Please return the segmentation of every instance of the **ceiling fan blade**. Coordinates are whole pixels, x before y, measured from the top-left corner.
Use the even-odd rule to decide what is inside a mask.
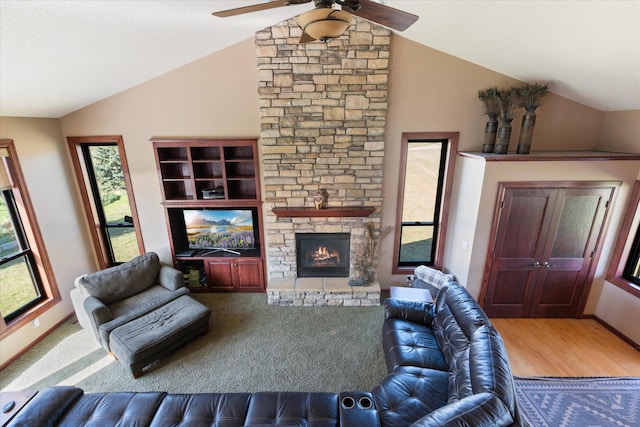
[[[254,5],[219,11],[211,14],[218,17],[228,17],[248,13],[291,5],[296,4],[301,4],[306,3],[312,0],[275,0],[265,3],[261,3]]]
[[[341,8],[355,15],[378,24],[385,26],[398,31],[404,31],[418,20],[419,16],[369,0],[359,0],[360,6],[359,10],[350,9],[347,1]]]

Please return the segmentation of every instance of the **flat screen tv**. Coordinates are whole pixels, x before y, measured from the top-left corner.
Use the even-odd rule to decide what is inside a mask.
[[[256,248],[253,209],[184,209],[183,213],[189,249],[194,250],[226,251],[237,254],[239,249],[251,249]]]

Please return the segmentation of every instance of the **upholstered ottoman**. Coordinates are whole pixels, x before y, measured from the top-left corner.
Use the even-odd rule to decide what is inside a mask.
[[[121,363],[129,369],[134,378],[140,376],[143,368],[170,352],[180,347],[197,336],[205,334],[209,330],[210,309],[188,295],[184,295],[163,306],[148,313],[113,330],[110,336],[110,347],[112,352]]]

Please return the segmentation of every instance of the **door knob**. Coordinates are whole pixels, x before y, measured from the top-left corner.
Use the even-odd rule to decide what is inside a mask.
[[[536,261],[532,263],[531,266],[535,268],[540,268],[541,266],[540,262]]]
[[[542,261],[542,266],[543,266],[547,268],[554,267],[554,265],[549,264],[549,262],[548,261],[544,261],[543,263]]]

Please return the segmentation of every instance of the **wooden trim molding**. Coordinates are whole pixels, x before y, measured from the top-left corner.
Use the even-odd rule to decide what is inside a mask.
[[[9,154],[8,158],[9,174],[14,185],[13,194],[18,210],[23,221],[23,226],[29,242],[42,283],[47,298],[29,310],[17,317],[7,324],[2,323],[0,338],[16,331],[61,301],[61,296],[55,278],[50,260],[47,253],[45,244],[37,221],[37,217],[30,198],[13,139],[0,139],[0,148],[6,149]]]
[[[110,267],[109,257],[106,251],[106,244],[100,232],[100,221],[90,194],[86,168],[84,164],[81,160],[82,155],[80,151],[83,144],[116,144],[118,148],[125,184],[129,198],[129,203],[139,250],[141,254],[145,252],[135,200],[122,136],[115,135],[113,136],[101,136],[67,137],[68,145],[72,163],[74,167],[76,177],[78,181],[78,189],[80,193],[89,226],[89,231],[98,263],[99,269],[104,269]]]
[[[402,216],[402,212],[404,201],[404,180],[406,172],[406,167],[409,141],[414,140],[448,140],[443,186],[441,195],[440,206],[440,215],[438,219],[438,232],[435,257],[433,261],[433,267],[438,269],[442,268],[447,230],[450,205],[454,174],[454,167],[458,151],[458,146],[459,132],[404,132],[402,136],[401,152],[399,170],[401,174],[399,184],[394,237],[394,249],[392,270],[392,274],[409,274],[413,272],[414,267],[398,266],[399,258]]]
[[[640,351],[640,345],[625,335],[608,323],[602,319],[595,315],[587,315],[582,318],[593,319],[619,338],[623,340],[637,351]]]
[[[635,181],[634,185],[627,204],[627,209],[618,235],[619,237],[613,251],[612,258],[607,272],[606,281],[626,291],[635,296],[640,298],[640,289],[629,281],[622,277],[626,262],[630,252],[633,239],[635,235],[634,231],[640,224],[640,181]]]
[[[323,209],[307,208],[273,208],[272,212],[279,218],[306,217],[369,217],[375,210],[375,208],[361,207],[343,207],[339,208],[327,208]]]
[[[479,159],[483,159],[488,162],[538,161],[602,161],[635,160],[640,160],[640,154],[621,153],[598,151],[547,151],[545,152],[532,152],[529,154],[517,154],[513,153],[509,154],[482,153],[476,152],[460,152],[459,156]]]

